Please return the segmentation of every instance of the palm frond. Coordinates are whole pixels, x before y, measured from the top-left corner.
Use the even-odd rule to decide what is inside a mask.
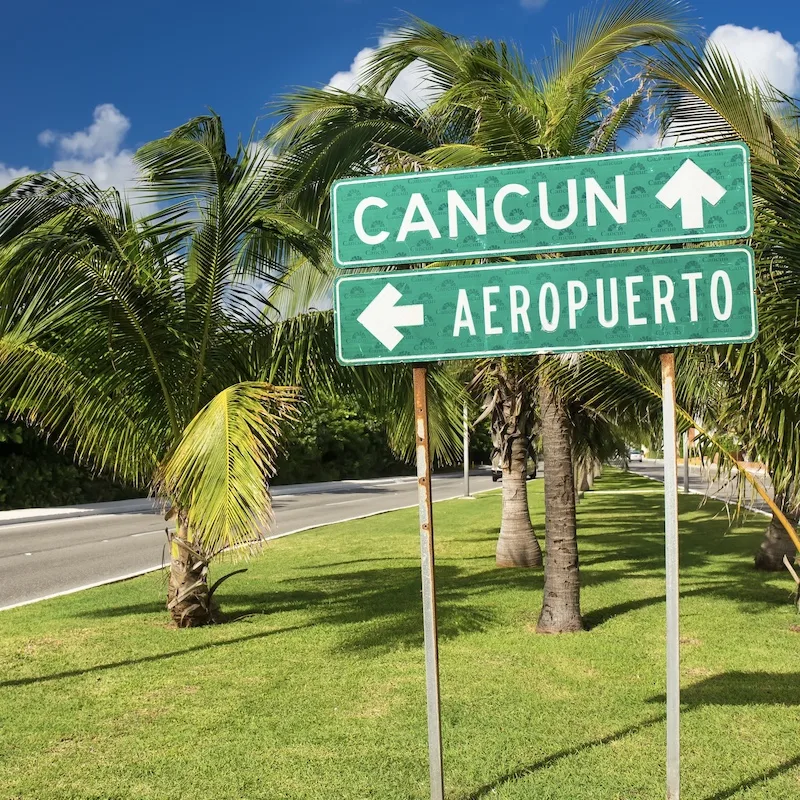
[[[186,513],[191,543],[196,543],[207,554],[262,540],[272,521],[268,480],[273,476],[281,442],[281,430],[299,417],[298,390],[291,387],[277,387],[267,383],[247,382],[227,387],[209,402],[188,425],[176,447],[162,467],[157,486],[158,493]]]
[[[611,4],[593,3],[585,6],[578,16],[570,20],[566,37],[554,36],[551,58],[543,65],[546,82],[555,87],[562,83],[573,85],[588,79],[595,83],[605,76],[610,67],[622,57],[644,47],[671,42],[680,43],[697,31],[697,26],[692,20],[689,7],[686,3],[674,0],[629,0]]]
[[[740,140],[748,144],[755,160],[774,164],[785,148],[794,149],[789,138],[771,113],[770,99],[755,79],[728,53],[708,43],[702,51],[691,45],[664,45],[646,67],[647,78],[652,84],[652,97],[659,107],[663,134],[680,143],[689,143]]]

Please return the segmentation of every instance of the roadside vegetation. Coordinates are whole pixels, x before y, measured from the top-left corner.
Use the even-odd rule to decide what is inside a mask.
[[[194,795],[233,800],[248,798],[423,800],[428,793],[416,508],[281,538],[248,563],[248,572],[219,589],[230,624],[179,632],[168,630],[159,598],[166,576],[156,574],[4,613],[0,633],[0,700],[4,732],[0,740],[0,796],[58,800],[85,798],[177,800]],[[543,589],[541,570],[496,570],[494,550],[501,492],[436,504],[445,777],[450,800],[529,797],[648,800],[663,797],[664,682],[663,501],[658,484],[608,469],[577,508],[581,540],[584,620],[591,632],[572,636],[536,636],[537,611],[529,598]],[[684,792],[688,800],[783,799],[796,796],[800,782],[800,756],[796,738],[797,620],[783,579],[756,573],[751,558],[766,520],[756,516],[731,531],[723,505],[681,495],[682,669]],[[534,526],[543,526],[542,481],[528,484]]]
[[[117,483],[102,475],[93,474],[91,470],[75,462],[71,453],[61,451],[38,435],[36,431],[20,422],[13,423],[0,420],[0,510],[34,507],[49,507],[73,504],[110,501],[140,496],[141,492],[132,487]]]

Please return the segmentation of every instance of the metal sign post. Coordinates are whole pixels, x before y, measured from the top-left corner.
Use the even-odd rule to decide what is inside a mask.
[[[660,354],[662,377],[663,440],[664,468],[666,593],[666,662],[667,670],[666,693],[666,717],[667,737],[666,760],[666,800],[680,800],[680,735],[679,730],[680,696],[679,629],[678,536],[678,511],[675,394],[675,361],[673,352]]]
[[[432,507],[427,397],[427,369],[425,365],[413,365],[416,454],[419,500],[421,564],[427,707],[428,736],[431,800],[443,800],[444,794],[441,737],[439,669],[435,582],[434,535]]]

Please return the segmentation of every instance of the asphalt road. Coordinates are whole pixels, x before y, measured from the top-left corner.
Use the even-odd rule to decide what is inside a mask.
[[[57,519],[24,519],[26,512],[5,512],[0,525],[0,610],[159,568],[163,564],[166,526],[163,518],[142,501],[103,505],[104,509],[113,508],[115,512]],[[272,536],[379,512],[415,505],[417,501],[416,477],[366,481],[351,481],[275,488],[273,492],[275,519]],[[438,500],[462,496],[463,475],[442,475],[433,477],[433,497]],[[471,475],[470,491],[480,491],[493,487],[488,471]]]
[[[689,488],[691,492],[706,495],[727,503],[736,504],[739,496],[738,475],[717,474],[715,467],[703,467],[690,465]],[[663,482],[664,470],[663,460],[646,459],[642,462],[630,462],[629,471]],[[769,513],[769,507],[758,495],[749,483],[745,481],[744,490],[744,505],[752,509]],[[684,479],[683,464],[678,464],[678,493],[684,492]],[[754,474],[772,495],[771,485],[767,476],[759,471]]]

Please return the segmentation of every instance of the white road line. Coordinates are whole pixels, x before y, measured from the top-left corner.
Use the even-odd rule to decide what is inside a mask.
[[[336,506],[361,502],[370,498],[360,498],[358,499],[354,499],[350,500],[333,502],[324,504],[325,507]]]
[[[4,611],[71,594],[112,583],[119,582],[143,575],[158,570],[162,569],[162,565],[158,565],[124,575],[87,584],[77,587],[9,605],[0,608],[0,611]]]
[[[39,597],[0,607],[0,612],[10,610],[39,602],[72,594],[89,589],[127,580],[165,568],[164,563],[142,570],[88,584]],[[287,532],[266,537],[264,541],[269,541],[327,526],[349,522],[406,509],[416,508],[418,504],[414,504],[366,513],[335,521],[319,523],[295,529]],[[440,498],[433,502],[440,502],[461,498],[460,493],[447,497]],[[500,491],[495,487],[488,489],[476,491],[471,495],[481,494],[493,491]]]
[[[164,528],[148,531],[137,533],[131,534],[126,538],[135,538],[157,534],[164,534],[166,528]]]

